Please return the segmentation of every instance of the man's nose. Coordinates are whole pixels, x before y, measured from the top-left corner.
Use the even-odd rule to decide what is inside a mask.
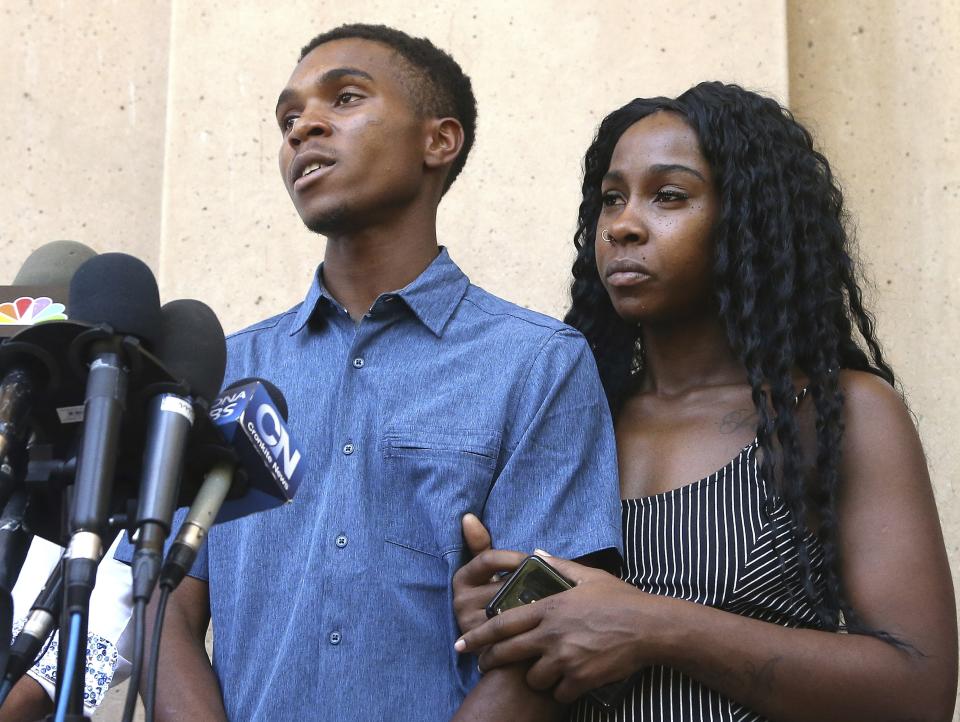
[[[331,126],[325,115],[318,111],[305,109],[302,115],[294,121],[293,126],[288,134],[287,139],[291,146],[295,148],[305,140],[311,136],[327,136],[331,134],[332,130]]]

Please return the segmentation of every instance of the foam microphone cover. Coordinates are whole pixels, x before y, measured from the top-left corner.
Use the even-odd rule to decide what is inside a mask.
[[[117,334],[136,336],[149,348],[155,348],[160,336],[162,325],[158,289],[155,277],[147,265],[135,257],[121,253],[105,253],[89,259],[78,268],[70,283],[69,304],[72,319],[93,324],[107,323]]]
[[[96,256],[96,252],[81,243],[68,240],[58,240],[46,244],[35,250],[27,257],[12,283],[15,286],[68,286],[77,269],[88,260]]]
[[[187,383],[193,396],[211,400],[215,397],[222,383],[226,364],[226,347],[223,329],[214,312],[204,303],[190,298],[168,302],[161,308],[161,335],[156,348],[156,355],[174,374]]]

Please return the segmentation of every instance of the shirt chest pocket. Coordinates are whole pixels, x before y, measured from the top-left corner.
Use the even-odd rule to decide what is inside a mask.
[[[492,483],[497,464],[501,438],[499,432],[484,430],[445,429],[405,426],[392,428],[384,434],[381,445],[384,465],[383,514],[386,541],[423,553],[439,557],[463,547],[460,519],[468,511],[479,515]]]

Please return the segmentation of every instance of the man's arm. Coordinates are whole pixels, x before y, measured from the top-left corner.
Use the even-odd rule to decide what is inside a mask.
[[[179,722],[183,720],[202,722],[226,720],[221,691],[206,651],[205,638],[210,619],[209,587],[206,581],[187,576],[172,594],[168,602],[163,627],[157,675],[156,718],[157,722]],[[155,592],[147,610],[147,639],[151,639],[153,623],[159,592]],[[145,672],[141,684],[141,691],[146,687]]]
[[[451,722],[501,722],[506,719],[515,722],[547,722],[564,719],[567,707],[556,702],[549,692],[536,692],[530,689],[525,680],[528,665],[516,665],[508,667],[498,668],[485,674],[467,697]]]
[[[566,706],[557,703],[549,692],[538,692],[531,689],[526,680],[529,664],[519,664],[492,670],[486,674],[468,696],[452,722],[490,722],[507,719],[517,722],[545,722],[563,719]],[[458,571],[454,579],[454,606],[461,632],[466,632],[476,627],[486,619],[484,607],[502,582],[493,576],[496,572],[512,571],[523,557],[523,553],[511,551],[493,551],[489,533],[476,516],[467,513],[462,521],[464,539],[474,559]],[[609,559],[607,554],[601,552],[579,559],[582,563],[602,568],[608,565]]]
[[[591,352],[584,338],[570,328],[560,329],[541,345],[518,398],[511,429],[506,440],[511,452],[490,493],[481,520],[488,530],[470,532],[471,519],[464,526],[466,542],[474,555],[480,550],[480,541],[493,537],[498,548],[523,550],[518,559],[538,548],[574,558],[590,557],[602,566],[610,558],[617,559],[620,540],[620,502],[612,422]],[[526,684],[527,663],[516,666],[499,668],[484,675],[465,701],[454,720],[458,722],[502,721],[531,722],[561,719],[567,708]],[[480,588],[486,586],[495,569],[479,571],[480,578],[455,578],[454,591],[476,588],[455,603],[461,624],[471,617],[479,620],[483,613],[465,608],[475,606]],[[498,559],[507,552],[493,550],[485,553]]]
[[[554,701],[551,695],[532,691],[524,680],[528,665],[516,665],[493,670],[482,678],[466,699],[455,716],[452,722],[489,722],[507,719],[517,722],[533,722],[561,719],[565,708]],[[494,572],[511,570],[523,555],[515,552],[493,552],[490,534],[476,516],[468,513],[462,521],[464,539],[474,561],[459,569],[454,579],[455,608],[462,633],[480,624],[485,618],[483,607],[500,583],[490,583]]]

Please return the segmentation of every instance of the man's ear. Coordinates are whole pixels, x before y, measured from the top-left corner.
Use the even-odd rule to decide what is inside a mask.
[[[427,168],[437,169],[451,165],[463,148],[464,141],[464,134],[463,127],[457,119],[450,117],[432,119],[428,121],[424,161]]]

